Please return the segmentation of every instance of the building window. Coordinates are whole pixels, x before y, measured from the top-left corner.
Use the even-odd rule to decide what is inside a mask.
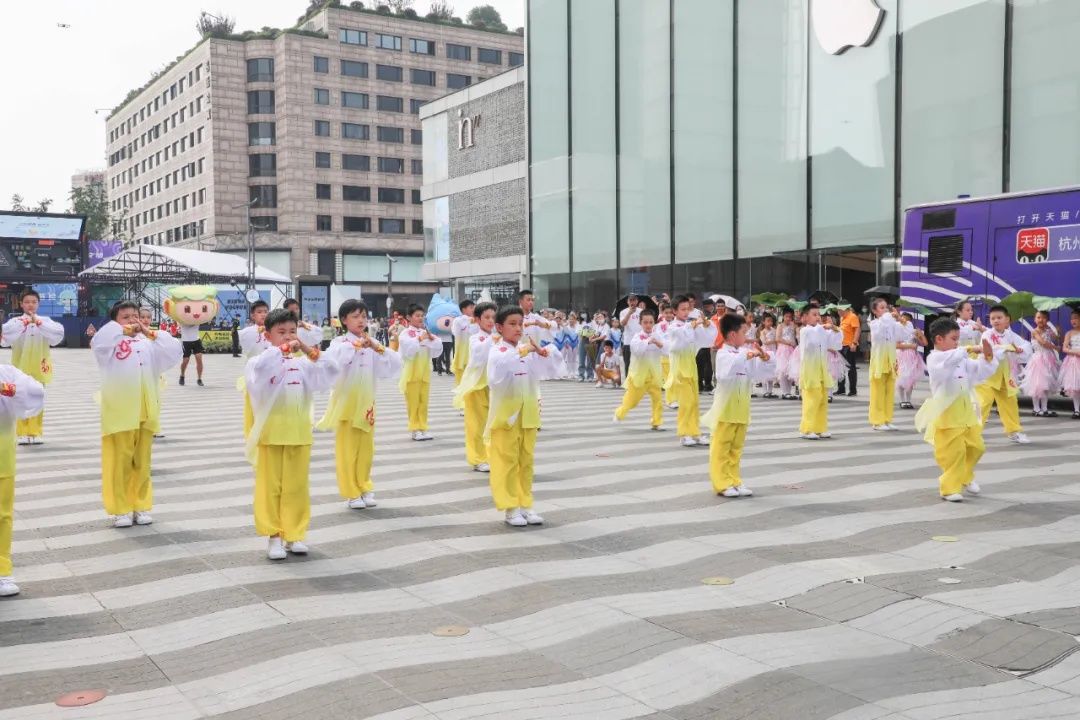
[[[253,146],[264,145],[272,145],[276,144],[275,122],[256,122],[248,124],[249,130],[249,145]]]
[[[358,30],[341,28],[339,31],[339,39],[341,43],[356,45],[367,45],[367,32]]]
[[[250,220],[251,225],[255,230],[268,231],[277,231],[278,228],[276,216],[260,216],[258,217],[252,217]]]
[[[405,221],[401,219],[383,218],[379,218],[379,232],[382,234],[405,234]]]
[[[330,153],[326,152],[315,152],[315,168],[330,168],[331,164]]]
[[[277,189],[276,185],[256,185],[249,187],[249,201],[254,201],[254,207],[261,208],[277,208]]]
[[[411,144],[416,145],[422,145],[422,130],[416,129],[410,129],[410,138]]]
[[[418,189],[412,189],[411,192],[411,200],[412,204],[417,205],[422,205],[421,195],[421,191]]]
[[[314,56],[314,73],[328,73],[329,63],[328,57]]]
[[[316,231],[325,232],[330,232],[332,229],[332,223],[331,216],[327,215],[316,215]]]
[[[401,82],[403,77],[402,69],[395,65],[375,65],[375,77],[380,80],[386,80],[390,82]]]
[[[447,58],[467,61],[471,60],[471,47],[448,43],[446,45],[446,54]]]
[[[423,165],[422,160],[418,159],[411,159],[411,173],[415,175],[423,175]]]
[[[357,217],[343,216],[343,232],[358,232],[371,233],[371,219],[368,217]]]
[[[343,91],[341,94],[342,106],[345,107],[360,109],[368,109],[369,105],[369,99],[366,93],[347,92]]]
[[[511,51],[509,53],[509,66],[514,67],[520,66],[524,64],[524,55],[525,54]]]
[[[471,78],[470,76],[451,73],[447,73],[446,77],[447,79],[447,88],[452,89],[460,89],[471,85]]]
[[[385,112],[403,112],[403,99],[399,97],[387,96],[378,95],[377,98],[377,110]]]
[[[385,173],[404,174],[404,159],[399,158],[379,157],[377,166],[379,172]]]
[[[378,34],[376,37],[376,47],[383,49],[394,50],[400,51],[402,47],[401,37],[384,34]]]
[[[434,71],[418,69],[410,69],[411,84],[431,86],[434,87],[436,84],[436,74]]]
[[[425,101],[420,99],[410,99],[410,114],[418,115],[421,107],[425,104]]]
[[[378,202],[384,203],[404,204],[405,193],[404,189],[396,188],[388,188],[380,187],[378,190]]]
[[[247,78],[248,82],[272,82],[274,79],[274,62],[273,58],[256,58],[247,60]]]
[[[340,60],[340,69],[341,75],[362,78],[368,78],[368,64],[365,62],[346,60]]]
[[[322,200],[331,200],[331,184],[315,184],[315,198]]]
[[[502,65],[502,53],[500,50],[485,48],[478,48],[478,61],[482,63],[498,65]]]
[[[273,114],[275,111],[275,92],[272,90],[261,90],[257,91],[249,91],[247,94],[249,114]]]
[[[370,202],[371,198],[370,187],[362,186],[342,185],[342,199],[346,201],[355,201]]]
[[[351,123],[342,123],[341,130],[342,137],[347,139],[366,140],[370,139],[370,129],[368,125]]]
[[[377,139],[379,142],[400,143],[404,143],[404,128],[399,128],[379,126],[377,129]]]
[[[418,54],[435,55],[435,45],[434,41],[412,38],[410,38],[410,52]]]
[[[329,105],[330,101],[330,92],[328,89],[318,88],[314,88],[314,102],[318,105]]]
[[[370,171],[370,156],[365,155],[347,154],[342,154],[342,168],[346,170],[366,171]]]
[[[423,235],[424,231],[423,226],[423,221],[418,219],[411,220],[412,233],[410,234],[417,235]]]
[[[330,125],[329,121],[321,120],[314,120],[314,134],[317,136],[330,137]]]

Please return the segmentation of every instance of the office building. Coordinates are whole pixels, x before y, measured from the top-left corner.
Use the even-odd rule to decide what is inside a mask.
[[[73,190],[79,189],[95,185],[104,186],[106,179],[106,174],[104,170],[83,170],[71,176],[71,186]]]

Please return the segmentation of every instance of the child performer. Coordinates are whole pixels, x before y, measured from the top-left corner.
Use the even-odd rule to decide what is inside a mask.
[[[648,393],[651,403],[651,430],[661,431],[663,407],[661,401],[661,390],[664,379],[660,360],[667,354],[665,338],[656,326],[656,314],[651,308],[645,308],[636,318],[641,329],[632,337],[628,337],[632,360],[625,384],[626,388],[621,406],[615,410],[614,417],[616,422],[621,422],[632,409],[636,407],[644,396]]]
[[[16,425],[19,420],[37,415],[44,407],[44,387],[40,382],[12,366],[0,364],[0,597],[16,596],[20,591],[12,576],[11,548],[12,540],[16,445],[15,441]]]
[[[470,343],[470,338],[476,331],[477,326],[474,315],[475,302],[469,299],[464,299],[459,304],[461,315],[453,319],[450,330],[454,340],[454,354],[451,367],[454,377],[454,386],[456,387],[460,384],[462,376],[469,361]]]
[[[673,301],[676,317],[669,325],[667,333],[670,357],[670,370],[663,386],[678,405],[677,430],[682,446],[708,445],[709,440],[701,434],[700,423],[697,366],[697,354],[699,349],[712,347],[717,329],[703,317],[693,321],[687,320],[692,306],[687,296],[677,296]]]
[[[701,421],[711,430],[710,465],[710,476],[714,492],[728,498],[753,496],[752,490],[741,483],[740,465],[747,429],[750,419],[750,399],[752,386],[757,380],[773,377],[775,370],[770,357],[765,351],[749,343],[747,336],[748,328],[745,318],[734,313],[726,313],[719,323],[724,342],[716,355],[715,386],[712,407]]]
[[[538,344],[544,341],[551,342],[555,328],[555,323],[534,311],[535,301],[534,292],[530,289],[521,289],[518,294],[519,303],[524,315],[524,329],[525,335],[533,339]]]
[[[870,321],[871,356],[869,365],[870,389],[869,421],[873,429],[879,431],[897,431],[899,428],[892,424],[897,371],[897,359],[896,346],[899,335],[898,312],[889,306],[885,298],[875,298],[871,303],[871,314],[876,318]]]
[[[256,420],[246,441],[247,457],[255,469],[254,510],[255,527],[258,535],[269,536],[267,558],[274,560],[285,559],[286,553],[305,554],[309,550],[303,542],[310,520],[309,472],[312,431],[312,393],[328,389],[338,373],[332,359],[296,337],[298,324],[294,312],[281,309],[269,313],[265,320],[265,333],[271,347],[246,362],[245,382]]]
[[[1031,359],[1024,368],[1022,375],[1021,389],[1032,399],[1034,417],[1057,417],[1057,413],[1049,410],[1048,399],[1051,394],[1057,393],[1060,388],[1058,381],[1060,366],[1058,354],[1058,336],[1049,325],[1049,313],[1045,311],[1038,311],[1035,316],[1036,326],[1031,334],[1033,353]]]
[[[778,337],[779,333],[775,325],[775,318],[772,314],[766,313],[762,319],[762,326],[758,333],[758,338],[762,348],[767,355],[771,358],[776,355],[778,346]],[[764,389],[763,398],[768,398],[773,399],[778,397],[774,391],[774,384],[776,380],[775,374],[771,377],[767,378],[763,381]]]
[[[150,512],[152,505],[151,463],[153,436],[160,430],[160,375],[180,363],[183,351],[181,343],[167,332],[159,332],[140,323],[138,306],[130,301],[121,301],[111,306],[110,321],[95,333],[90,343],[101,372],[102,493],[105,511],[114,517],[113,526],[119,528],[152,524]]]
[[[484,441],[485,428],[489,412],[489,391],[487,381],[487,365],[490,348],[498,339],[493,335],[497,306],[491,302],[482,302],[475,307],[475,314],[477,331],[470,336],[469,362],[464,371],[461,382],[454,392],[453,406],[464,412],[466,459],[475,472],[490,472],[487,447]]]
[[[321,344],[323,336],[321,328],[316,325],[307,322],[302,319],[301,311],[299,302],[294,298],[287,298],[283,304],[283,309],[292,312],[297,319],[297,338],[310,347],[317,347]]]
[[[782,322],[778,332],[776,356],[777,378],[780,385],[781,399],[791,400],[795,397],[792,393],[792,383],[788,374],[788,368],[793,359],[797,344],[797,328],[794,321],[794,311],[790,309],[785,309],[782,314]]]
[[[50,351],[50,346],[55,346],[62,342],[64,335],[63,326],[47,317],[37,314],[41,296],[34,290],[29,288],[22,293],[20,303],[23,314],[12,318],[3,324],[0,339],[0,345],[12,347],[12,365],[46,386],[51,382],[53,373]],[[16,432],[19,445],[37,445],[43,443],[43,412],[28,418],[17,418]]]
[[[490,484],[496,508],[505,512],[505,522],[514,527],[543,524],[543,518],[533,510],[532,488],[535,445],[537,430],[540,426],[539,382],[549,377],[556,367],[554,353],[540,346],[532,337],[523,338],[523,312],[520,307],[503,307],[496,316],[496,329],[500,339],[488,353],[487,378],[490,395],[490,408],[484,436],[489,440]]]
[[[972,302],[965,300],[959,303],[955,315],[955,319],[960,329],[959,343],[961,347],[981,347],[982,334],[987,330],[975,315]]]
[[[912,395],[915,385],[922,380],[926,373],[926,365],[919,348],[925,347],[927,343],[924,333],[914,326],[913,317],[910,313],[902,313],[900,317],[900,323],[897,333],[897,373],[896,390],[900,397],[900,409],[915,409],[912,400]]]
[[[1072,400],[1074,410],[1072,416],[1073,420],[1080,420],[1080,309],[1074,309],[1070,314],[1071,329],[1065,336],[1063,342],[1063,352],[1065,356],[1059,375],[1059,383],[1064,391]]]
[[[674,310],[671,306],[670,302],[662,301],[659,306],[661,315],[657,324],[657,328],[663,339],[666,339],[670,325],[675,318]],[[670,372],[670,352],[664,352],[661,357],[661,363],[662,379],[666,380]],[[663,401],[665,406],[669,409],[677,409],[677,404],[671,396],[670,390],[664,389]]]
[[[992,406],[997,403],[999,416],[1009,439],[1016,444],[1029,444],[1030,440],[1023,431],[1019,417],[1017,376],[1019,364],[1029,359],[1032,351],[1031,345],[1010,329],[1011,319],[1008,309],[998,304],[990,309],[991,328],[983,332],[982,339],[990,342],[997,354],[1000,347],[1004,349],[1005,355],[999,358],[998,366],[994,374],[977,386],[976,390],[982,413],[982,424],[986,425]]]
[[[614,389],[621,385],[621,370],[618,356],[615,352],[615,342],[610,339],[603,341],[603,350],[597,361],[595,370],[598,380],[596,384],[597,389],[603,387]]]
[[[335,434],[335,464],[339,491],[349,509],[362,509],[376,506],[371,473],[374,451],[376,381],[391,378],[401,370],[401,362],[399,354],[384,347],[367,334],[368,321],[366,304],[358,300],[348,298],[339,308],[338,318],[343,322],[347,333],[334,339],[326,353],[338,372],[325,414],[316,426],[317,430],[333,430]]]
[[[425,309],[416,304],[411,304],[407,310],[408,326],[400,331],[397,337],[399,346],[399,350],[404,366],[399,382],[399,389],[405,397],[407,408],[409,430],[413,441],[426,441],[434,438],[427,433],[428,423],[428,407],[432,366],[432,360],[442,355],[442,341],[424,328]]]
[[[800,387],[802,398],[802,417],[799,431],[802,438],[812,440],[833,437],[828,429],[828,393],[834,382],[827,368],[827,350],[840,350],[842,343],[842,333],[830,323],[828,327],[820,325],[820,309],[815,305],[809,305],[802,315],[804,325],[800,332],[799,345],[801,349],[800,378]]]
[[[152,309],[145,306],[139,307],[139,320],[145,327],[154,328]],[[159,377],[159,387],[160,391],[164,391],[167,384],[164,374]],[[164,434],[159,431],[154,434],[154,439],[163,438]]]
[[[993,375],[999,364],[989,340],[982,340],[981,354],[970,360],[969,348],[960,346],[961,331],[957,322],[948,318],[940,318],[931,325],[930,333],[935,345],[927,360],[932,395],[921,407],[915,418],[916,429],[924,433],[924,439],[934,446],[935,459],[942,471],[939,481],[939,492],[943,499],[952,502],[962,502],[964,489],[975,496],[981,489],[974,480],[974,469],[985,449],[982,434],[982,423],[973,386]]]
[[[249,311],[249,325],[241,329],[238,333],[241,350],[245,358],[249,359],[260,354],[270,346],[263,327],[270,308],[265,301],[259,300],[251,304]],[[254,417],[249,397],[244,386],[244,379],[242,375],[237,382],[238,389],[244,394],[244,437],[247,437],[254,422]]]
[[[578,349],[580,341],[579,333],[581,329],[576,312],[570,311],[567,315],[566,322],[562,329],[562,345],[561,349],[565,370],[565,378],[570,379],[576,376],[578,361]]]

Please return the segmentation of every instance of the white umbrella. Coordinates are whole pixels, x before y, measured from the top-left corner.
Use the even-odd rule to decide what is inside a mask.
[[[709,297],[715,302],[718,303],[722,302],[729,310],[740,311],[745,314],[746,309],[743,303],[730,296],[716,294]]]

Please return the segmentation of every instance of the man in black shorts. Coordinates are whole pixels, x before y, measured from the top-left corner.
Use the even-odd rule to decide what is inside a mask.
[[[180,325],[180,334],[183,350],[183,357],[180,368],[179,385],[185,385],[185,373],[189,363],[191,355],[195,355],[195,360],[197,376],[197,383],[200,387],[204,385],[202,377],[203,371],[203,354],[204,350],[200,334],[200,325]]]

